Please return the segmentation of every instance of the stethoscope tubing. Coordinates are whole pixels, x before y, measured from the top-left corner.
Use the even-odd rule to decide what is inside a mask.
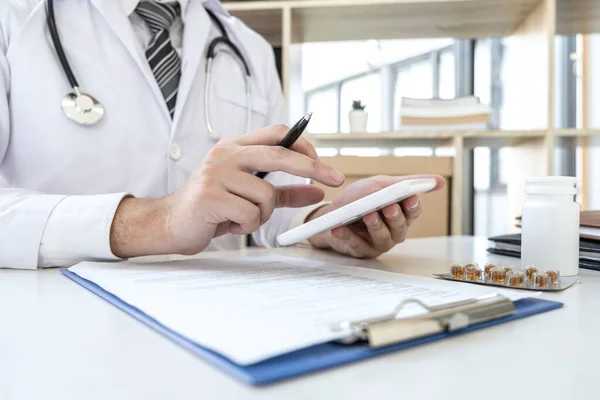
[[[50,35],[58,58],[64,72],[74,93],[68,93],[63,100],[63,109],[67,117],[83,125],[91,125],[98,121],[104,113],[103,106],[95,98],[80,91],[79,84],[64,51],[57,27],[53,0],[45,0],[46,20]],[[240,50],[230,39],[222,23],[210,10],[206,10],[211,19],[217,26],[221,35],[210,42],[207,50],[206,61],[205,104],[205,118],[208,131],[210,137],[220,136],[214,132],[210,119],[209,93],[212,74],[212,62],[219,52],[230,52],[224,49],[218,51],[217,46],[223,45],[235,55],[234,59],[238,62],[243,70],[246,88],[247,113],[246,124],[246,132],[250,130],[252,105],[251,80],[251,74],[250,69]],[[92,108],[78,111],[78,99],[85,96],[86,100],[93,101],[93,109],[97,114],[97,118],[90,120],[85,118],[85,113],[92,111]]]
[[[79,88],[78,82],[74,74],[68,61],[61,42],[56,24],[54,9],[54,4],[53,0],[46,0],[45,4],[46,10],[46,16],[47,24],[54,47],[62,67],[72,88]]]

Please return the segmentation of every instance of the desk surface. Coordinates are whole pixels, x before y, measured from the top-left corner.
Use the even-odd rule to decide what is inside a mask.
[[[383,399],[466,399],[524,398],[527,394],[532,399],[600,398],[597,380],[600,352],[600,273],[582,270],[579,283],[563,292],[546,294],[542,297],[566,303],[562,309],[481,331],[262,388],[248,387],[209,365],[61,275],[55,269],[39,271],[0,270],[0,399],[172,399],[189,398],[256,399],[372,398]],[[345,260],[354,265],[362,263],[373,268],[425,276],[444,271],[450,262],[501,260],[514,263],[519,260],[487,255],[485,238],[455,238],[411,239],[379,259],[371,261]],[[333,257],[329,254],[310,250],[287,249],[279,251],[316,258]]]

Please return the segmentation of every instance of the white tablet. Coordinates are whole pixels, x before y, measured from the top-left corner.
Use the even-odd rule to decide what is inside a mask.
[[[411,196],[427,192],[433,189],[436,185],[436,180],[431,178],[425,179],[415,179],[403,181],[397,183],[380,190],[304,224],[279,235],[277,238],[278,243],[283,246],[291,245],[302,241],[337,227],[350,224],[358,220],[364,216],[392,204],[397,203]]]

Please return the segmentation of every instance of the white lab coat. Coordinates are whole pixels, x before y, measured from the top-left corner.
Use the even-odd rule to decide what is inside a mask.
[[[61,98],[71,89],[56,56],[45,22],[44,2],[40,0],[0,1],[0,261],[0,267],[37,268],[39,248],[47,222],[55,207],[69,195],[72,213],[63,217],[65,246],[82,246],[81,258],[103,258],[103,254],[87,254],[87,247],[100,235],[105,238],[104,254],[108,245],[107,222],[125,192],[140,197],[159,197],[175,191],[198,166],[215,142],[207,136],[204,111],[205,53],[209,38],[217,33],[204,8],[209,6],[224,23],[233,42],[238,44],[251,68],[253,92],[252,105],[252,128],[284,122],[284,105],[272,50],[266,41],[224,10],[217,0],[191,0],[184,20],[182,74],[174,121],[170,118],[165,102],[129,20],[116,1],[97,0],[81,1],[55,1],[56,19],[64,49],[82,90],[96,97],[105,107],[106,113],[103,120],[95,126],[83,127],[66,118],[60,106]],[[246,106],[243,77],[237,64],[226,56],[213,63],[212,122],[226,136],[239,135],[245,132]],[[253,237],[264,246],[276,245],[275,236],[288,229],[301,213],[290,210],[276,210],[273,216]],[[230,235],[213,241],[211,248],[238,248],[241,242],[240,237]],[[278,172],[267,177],[274,184],[304,181]],[[89,217],[90,209],[96,205],[105,214]],[[70,264],[78,259],[58,260],[57,264]],[[95,226],[98,221],[105,222],[100,232]],[[88,231],[81,229],[84,221],[88,226]]]

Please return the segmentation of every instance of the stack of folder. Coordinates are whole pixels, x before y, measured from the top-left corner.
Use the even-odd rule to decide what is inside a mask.
[[[581,268],[600,270],[600,211],[582,211],[580,217],[580,249],[579,256]],[[521,254],[521,234],[510,234],[490,237],[491,246],[487,249],[490,253],[520,258]],[[521,228],[521,217],[517,217],[516,226]]]
[[[402,129],[415,130],[449,130],[453,131],[462,130],[483,130],[488,129],[491,111],[489,105],[481,104],[478,98],[474,96],[466,96],[448,100],[440,99],[428,99],[402,98],[400,112],[400,124]]]

